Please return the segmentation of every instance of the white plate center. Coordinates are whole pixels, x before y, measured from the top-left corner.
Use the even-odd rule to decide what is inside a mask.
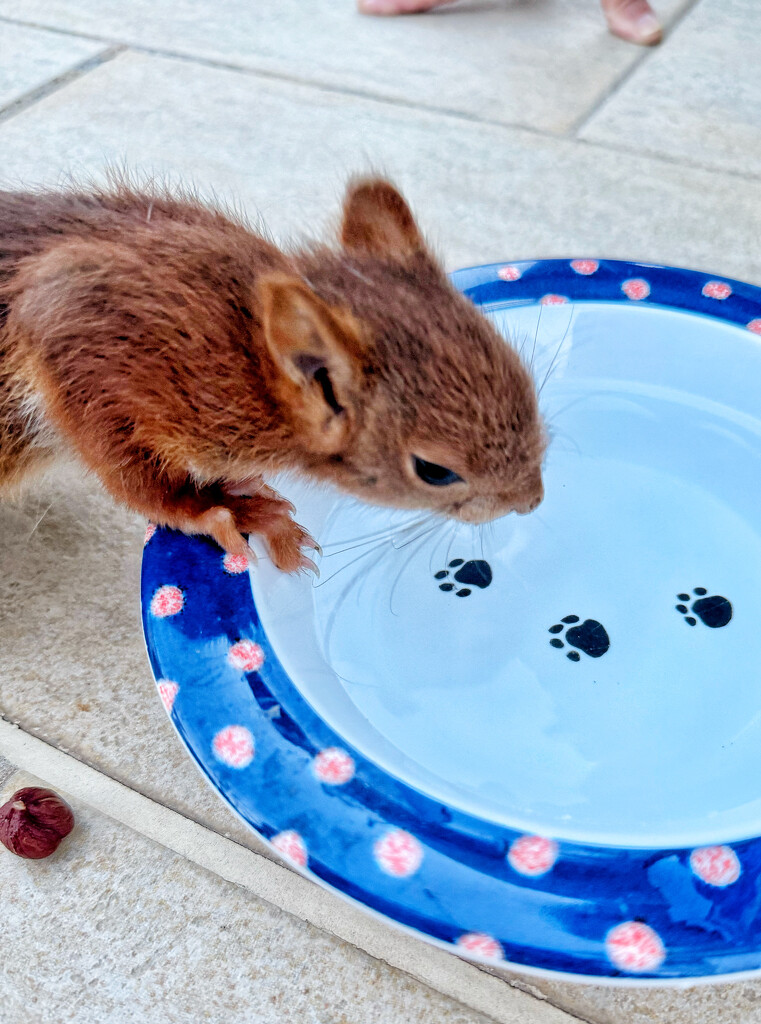
[[[493,311],[499,325],[536,350],[533,366],[540,382],[554,358],[554,370],[542,394],[542,407],[555,434],[545,468],[545,503],[531,517],[510,516],[482,529],[448,523],[419,523],[419,515],[371,508],[292,484],[283,488],[325,549],[319,582],[283,577],[264,561],[253,576],[256,603],[273,646],[296,686],[345,742],[420,790],[461,809],[517,828],[561,838],[647,846],[692,845],[761,833],[761,454],[761,346],[748,332],[705,318],[657,308],[589,302],[550,310],[532,305]]]

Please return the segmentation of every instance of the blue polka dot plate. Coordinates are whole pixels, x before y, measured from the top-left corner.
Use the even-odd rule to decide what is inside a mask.
[[[253,572],[209,541],[148,527],[141,591],[145,634],[159,693],[185,746],[207,778],[238,814],[299,869],[390,920],[465,956],[535,972],[630,983],[732,976],[761,969],[761,596],[761,289],[687,270],[588,259],[487,266],[457,272],[453,280],[520,349],[533,369],[552,439],[545,468],[545,502],[532,516],[510,516],[481,528],[361,504],[325,489],[277,481],[323,549],[320,579],[283,576],[263,556]]]

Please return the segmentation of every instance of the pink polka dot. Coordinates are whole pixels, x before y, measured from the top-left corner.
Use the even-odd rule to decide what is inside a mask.
[[[756,334],[761,335],[761,319],[754,319],[746,325],[748,330]]]
[[[510,846],[507,859],[512,868],[524,876],[537,877],[544,874],[552,868],[558,857],[558,844],[554,841],[537,835],[524,835],[515,840]]]
[[[709,281],[704,286],[701,293],[706,297],[720,300],[724,300],[732,294],[732,290],[731,286],[724,282],[718,281]]]
[[[636,301],[642,300],[646,298],[650,295],[650,286],[648,282],[643,279],[630,279],[623,282],[621,286],[622,290],[629,299]]]
[[[320,751],[316,756],[313,762],[313,771],[318,780],[328,785],[341,785],[351,780],[355,772],[355,764],[353,758],[345,751],[339,748],[331,747]]]
[[[562,295],[554,294],[546,294],[539,300],[541,304],[546,306],[555,305],[562,305],[567,303],[568,299]]]
[[[415,837],[401,829],[392,829],[375,842],[373,849],[376,861],[384,872],[395,877],[408,877],[415,873],[421,865],[423,857],[423,847]]]
[[[179,691],[179,685],[175,682],[168,680],[162,680],[157,683],[159,694],[167,712],[171,713],[176,696]]]
[[[699,848],[692,851],[689,860],[692,871],[703,881],[713,886],[724,887],[736,882],[741,872],[740,862],[734,850],[724,844]]]
[[[500,960],[504,959],[504,952],[499,942],[491,936],[483,933],[468,933],[459,937],[456,944],[460,947],[477,956],[485,959],[494,960]]]
[[[277,834],[271,840],[272,845],[287,859],[296,865],[302,867],[306,866],[308,855],[306,845],[301,835],[297,831],[289,830]]]
[[[247,767],[253,760],[255,752],[255,745],[253,735],[246,727],[239,725],[230,725],[217,732],[214,737],[212,746],[215,758],[233,768],[240,769]]]
[[[517,266],[509,265],[499,269],[497,273],[499,278],[508,282],[512,282],[520,279],[522,272]]]
[[[636,921],[627,921],[616,926],[608,932],[605,942],[607,955],[615,966],[632,973],[654,971],[665,959],[665,951],[662,941],[656,932],[646,924]]]
[[[231,554],[227,553],[223,560],[223,565],[224,571],[230,574],[239,574],[245,572],[248,568],[249,562],[246,556],[241,554]]]
[[[144,546],[147,545],[156,532],[157,528],[156,524],[152,523],[148,523],[145,530],[144,541]]]
[[[578,274],[586,276],[593,274],[599,269],[599,262],[595,260],[591,260],[577,259],[570,262],[571,268]]]
[[[151,600],[150,609],[151,614],[155,617],[161,618],[176,615],[182,610],[184,603],[184,595],[179,587],[172,585],[165,585],[156,590]]]
[[[265,656],[260,645],[248,639],[239,641],[230,647],[227,657],[230,664],[236,669],[247,672],[257,671],[264,664]]]

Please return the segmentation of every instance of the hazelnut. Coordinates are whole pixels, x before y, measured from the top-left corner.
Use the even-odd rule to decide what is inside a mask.
[[[0,809],[0,841],[12,852],[23,858],[40,859],[49,856],[56,850],[62,839],[70,833],[74,826],[74,817],[71,809],[63,799],[50,790],[38,787],[27,787],[18,791]]]

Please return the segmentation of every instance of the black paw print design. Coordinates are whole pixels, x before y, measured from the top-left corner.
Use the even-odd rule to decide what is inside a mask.
[[[598,620],[587,619],[580,625],[571,625],[580,622],[578,615],[568,615],[562,619],[560,623],[550,627],[549,632],[553,634],[559,634],[565,629],[564,637],[568,644],[577,649],[567,652],[567,656],[570,660],[578,662],[580,658],[579,649],[592,658],[598,658],[605,654],[610,646],[610,640],[606,630]],[[564,641],[554,636],[549,642],[554,647],[559,649],[565,646]]]
[[[492,582],[492,571],[488,562],[484,560],[472,560],[466,561],[460,557],[448,562],[448,568],[437,572],[434,577],[437,580],[448,580],[439,584],[439,589],[446,592],[455,590],[455,583],[463,585],[455,591],[457,597],[465,597],[471,595],[473,586],[483,589],[487,588]],[[451,575],[450,570],[458,570],[453,574],[454,583],[448,581]]]
[[[695,626],[698,618],[710,628],[718,628],[726,626],[732,617],[733,611],[731,604],[725,597],[717,595],[709,596],[705,587],[696,587],[691,594],[687,593],[680,593],[676,596],[681,603],[676,605],[676,610],[685,616],[684,621],[691,626]],[[697,598],[688,608],[687,602],[693,601],[692,594]]]

